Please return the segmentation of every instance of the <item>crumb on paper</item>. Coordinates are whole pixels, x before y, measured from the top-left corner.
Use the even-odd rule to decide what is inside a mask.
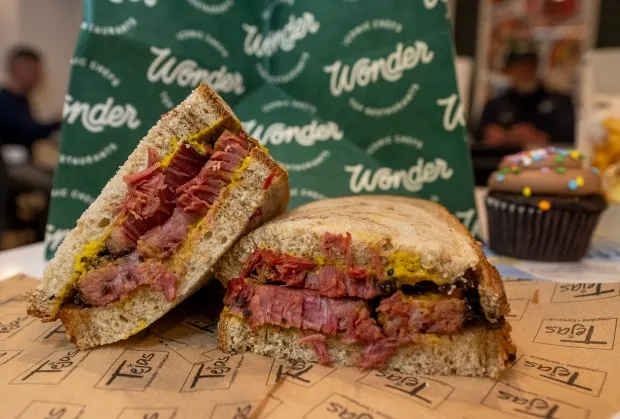
[[[539,294],[540,290],[538,289],[536,289],[531,299],[531,302],[535,304],[538,304],[540,300]]]

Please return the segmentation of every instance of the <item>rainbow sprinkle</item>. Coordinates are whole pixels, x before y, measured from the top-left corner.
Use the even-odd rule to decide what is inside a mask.
[[[501,183],[502,182],[505,180],[505,175],[501,173],[498,173],[496,176],[496,180]]]
[[[581,154],[578,150],[574,150],[570,152],[570,157],[575,160],[579,160],[581,158]]]
[[[531,188],[526,186],[526,187],[523,188],[522,192],[523,196],[528,197],[530,197],[532,193]]]
[[[549,167],[545,166],[544,166],[540,168],[540,171],[546,173],[550,172],[552,170]]]
[[[512,166],[511,170],[513,174],[520,174],[522,169],[517,166]]]
[[[579,187],[583,187],[584,185],[584,178],[581,176],[577,176],[575,180],[576,182]]]
[[[574,190],[578,189],[579,186],[576,180],[572,179],[568,182],[568,187],[570,190]]]
[[[555,168],[557,169],[555,169],[558,174],[564,174],[566,172],[566,168],[561,166],[557,167]]]
[[[595,175],[599,175],[600,174],[600,170],[599,172],[598,168],[594,167],[591,168],[592,173],[597,174]]]
[[[551,204],[550,202],[546,200],[539,201],[538,208],[542,211],[547,211],[551,208]]]
[[[560,156],[564,156],[564,157],[569,155],[569,151],[565,149],[560,149],[558,152],[559,155],[560,153]]]
[[[525,166],[530,166],[532,163],[532,159],[528,157],[524,157],[522,160],[522,164]]]
[[[559,155],[555,157],[555,162],[558,163],[563,163],[565,159],[563,156]]]

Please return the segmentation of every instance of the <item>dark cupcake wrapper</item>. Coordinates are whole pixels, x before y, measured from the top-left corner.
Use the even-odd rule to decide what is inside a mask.
[[[590,211],[563,209],[552,209],[545,211],[540,209],[534,204],[530,205],[508,202],[496,197],[488,196],[486,202],[489,232],[489,246],[491,250],[499,254],[526,260],[553,262],[562,262],[577,261],[583,258],[587,252],[600,215],[604,211]]]

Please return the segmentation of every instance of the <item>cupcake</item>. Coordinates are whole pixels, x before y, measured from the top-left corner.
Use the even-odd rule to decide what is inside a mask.
[[[607,205],[602,188],[600,174],[596,168],[584,168],[584,155],[577,150],[569,150],[550,147],[520,153],[505,157],[497,169],[488,180],[489,193],[486,199],[490,249],[497,253],[512,257],[537,261],[558,262],[579,261],[586,253],[599,218]]]

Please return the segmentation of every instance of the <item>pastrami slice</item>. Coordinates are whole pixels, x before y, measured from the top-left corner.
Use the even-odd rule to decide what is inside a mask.
[[[79,279],[77,286],[82,302],[90,305],[101,306],[125,297],[139,286],[147,285],[163,292],[168,301],[175,299],[177,276],[161,262],[170,258],[187,237],[191,229],[209,210],[221,196],[222,192],[231,182],[235,173],[241,166],[253,145],[244,133],[238,135],[225,130],[212,147],[204,144],[199,153],[195,146],[185,143],[178,146],[175,152],[163,166],[154,148],[148,151],[148,167],[144,170],[124,177],[129,191],[120,215],[112,227],[106,243],[107,250],[112,254],[112,258],[104,261],[102,266],[88,271]]]

